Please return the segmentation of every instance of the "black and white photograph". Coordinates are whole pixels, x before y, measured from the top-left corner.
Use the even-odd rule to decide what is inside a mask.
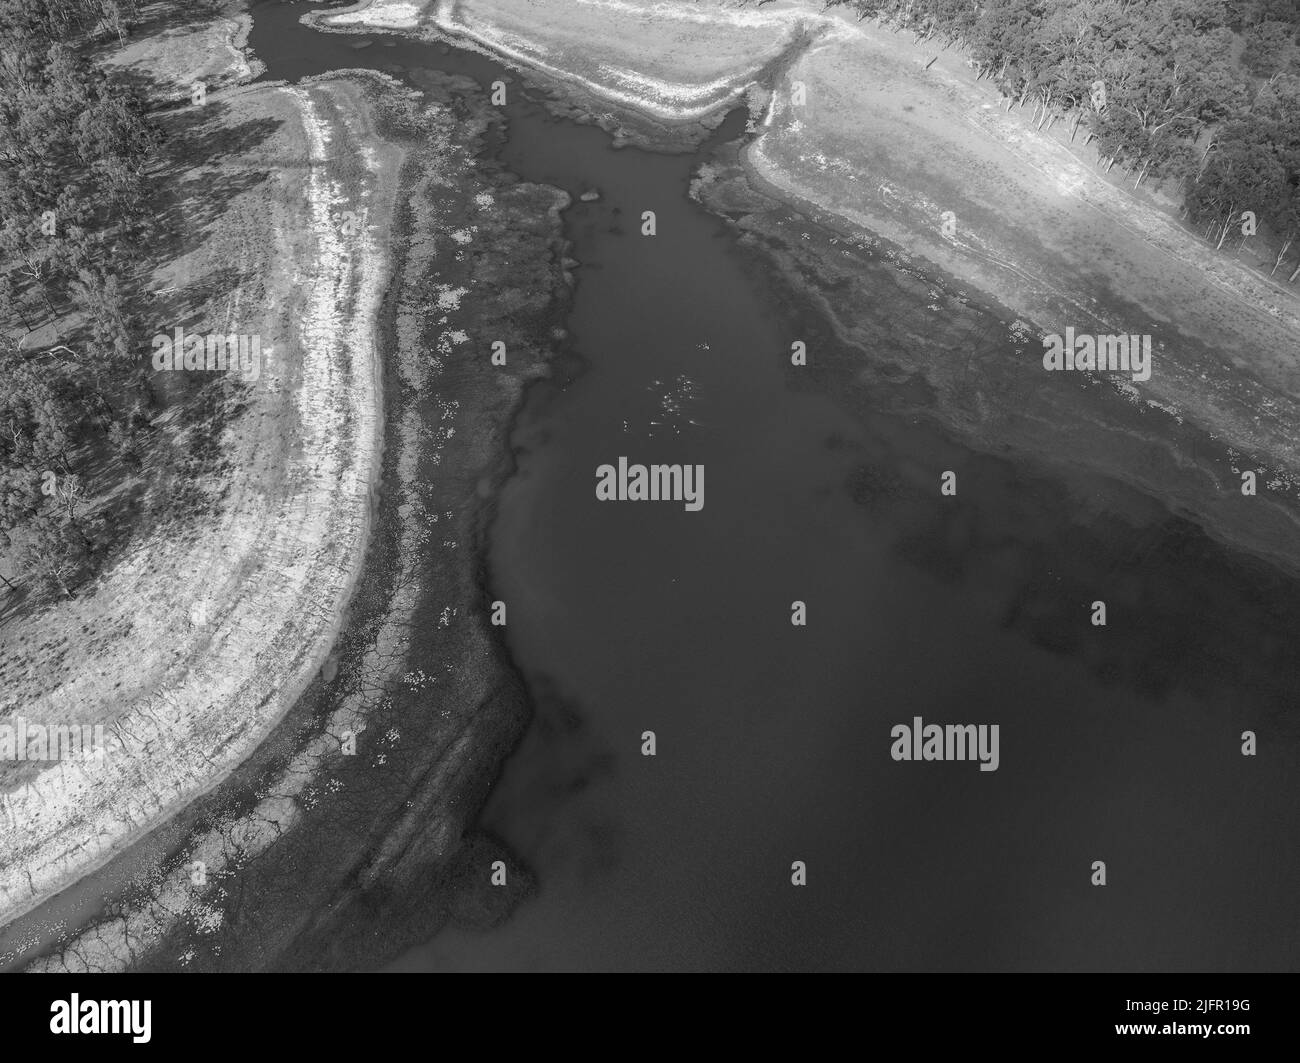
[[[863,976],[864,1014],[906,1014],[918,993],[999,1009],[1051,999],[1059,1042],[1263,1044],[1271,1016],[1258,994],[1300,963],[1300,0],[0,0],[0,971],[57,976],[19,980],[35,1035],[82,1045],[158,1044],[205,992],[230,1000],[333,984],[418,1002],[431,974],[849,974]],[[1033,1045],[1028,1017],[997,1035]]]

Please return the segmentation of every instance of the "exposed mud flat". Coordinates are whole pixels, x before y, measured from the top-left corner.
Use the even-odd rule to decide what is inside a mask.
[[[1000,395],[1017,411],[1030,396],[1044,426],[1053,423],[1071,386],[1042,371],[1040,335],[1065,329],[1150,334],[1156,347],[1150,380],[1095,376],[1087,386],[1109,389],[1159,424],[1152,434],[1183,436],[1186,422],[1228,458],[1190,493],[1164,471],[1206,460],[1167,446],[1154,469],[1134,460],[1130,474],[1274,555],[1290,555],[1300,491],[1300,458],[1290,430],[1300,413],[1294,355],[1300,321],[1294,293],[1211,249],[1156,206],[1113,185],[1058,137],[1044,135],[1019,111],[1007,114],[989,84],[976,82],[962,55],[806,0],[778,0],[767,5],[637,0],[464,0],[448,2],[360,4],[348,14],[320,13],[322,28],[354,30],[400,7],[408,21],[402,32],[427,39],[443,38],[494,56],[569,102],[555,106],[594,120],[622,141],[679,151],[697,144],[727,109],[747,101],[756,121],[742,160],[751,184],[846,240],[891,241],[896,253],[1001,305],[1018,330],[1019,365],[1013,372],[966,358],[967,385],[991,407]],[[1260,475],[1259,503],[1243,511],[1227,496],[1249,468]],[[1085,466],[1118,445],[1112,433],[1074,448]],[[851,317],[849,288],[836,307]]]
[[[500,763],[527,718],[524,694],[490,624],[478,549],[496,484],[510,473],[505,434],[526,382],[542,372],[560,336],[558,320],[568,292],[558,214],[569,198],[557,190],[521,182],[480,152],[497,115],[468,80],[428,75],[428,141],[407,142],[395,232],[396,274],[384,306],[385,450],[375,529],[347,626],[321,676],[269,742],[221,789],[189,810],[159,840],[160,863],[144,880],[121,892],[96,922],[36,965],[42,969],[246,969],[367,967],[451,920],[481,926],[499,919],[530,879],[512,871],[509,890],[489,889],[481,868],[508,855],[472,831],[473,820]],[[373,77],[370,94],[400,97],[404,91]],[[507,366],[491,364],[493,341],[506,343]],[[195,902],[177,918],[177,897]]]
[[[446,166],[430,157],[423,176],[408,170],[405,263],[388,307],[390,378],[384,501],[364,583],[339,654],[289,727],[242,772],[243,796],[195,810],[216,825],[206,836],[226,867],[198,913],[152,940],[130,928],[120,937],[144,967],[350,967],[372,965],[452,919],[467,927],[493,924],[529,885],[527,871],[512,866],[509,890],[487,890],[484,867],[510,855],[468,827],[524,716],[524,694],[484,618],[488,597],[475,562],[496,486],[505,475],[503,425],[557,334],[565,263],[556,212],[564,197],[471,161],[452,129],[463,125],[471,137],[488,130],[491,111],[442,96]],[[842,486],[870,523],[889,525],[895,557],[950,587],[961,586],[1006,629],[1053,653],[1077,655],[1101,681],[1157,699],[1180,687],[1208,701],[1248,688],[1279,725],[1296,692],[1282,635],[1260,642],[1257,628],[1235,622],[1265,610],[1283,634],[1299,619],[1286,584],[1267,566],[1223,550],[1198,524],[1281,565],[1291,560],[1291,514],[1271,499],[1243,499],[1237,488],[1238,459],[1198,427],[1111,384],[1066,373],[1044,382],[1036,336],[1014,313],[902,249],[800,199],[798,212],[735,153],[708,167],[695,192],[705,206],[732,219],[764,282],[809,346],[809,366],[788,371],[790,389],[823,391],[864,423],[881,415],[932,422],[952,438],[951,461],[966,485],[1016,483],[1017,506],[980,502],[977,488],[962,509],[936,520],[932,497],[939,466],[918,460],[902,434],[877,433]],[[612,110],[597,91],[555,81],[569,96],[552,111],[595,122],[625,142],[687,151],[739,97],[677,124],[634,107]],[[1119,646],[1090,644],[1067,604],[1087,601],[1102,576],[1113,604],[1141,607],[1144,623]],[[278,783],[311,734],[335,767],[290,794]],[[1065,548],[1014,556],[1023,525]],[[361,732],[356,759],[340,760],[336,747],[345,731]],[[508,369],[489,367],[490,342],[500,339],[509,351]],[[1196,631],[1186,623],[1209,599],[1217,609]],[[62,958],[75,967],[94,954],[84,941]],[[749,93],[755,115],[767,105],[762,88]],[[172,873],[183,878],[192,851],[179,854]],[[411,661],[447,662],[445,668],[416,672]],[[921,231],[930,221],[923,211],[910,221]],[[1106,498],[1090,511],[1093,486]],[[468,293],[490,290],[493,305]]]
[[[5,631],[0,666],[12,695],[37,720],[98,722],[113,735],[102,756],[0,769],[0,911],[13,920],[112,858],[228,775],[266,738],[307,687],[331,648],[362,562],[369,526],[368,497],[379,459],[380,398],[373,325],[383,288],[391,179],[401,154],[353,144],[347,158],[327,159],[327,110],[342,124],[351,118],[347,85],[335,84],[308,90],[267,85],[229,89],[186,116],[168,115],[170,130],[192,150],[159,176],[171,193],[159,196],[160,215],[185,218],[190,229],[165,248],[146,325],[166,333],[183,321],[187,330],[252,333],[259,351],[255,378],[218,380],[206,400],[225,403],[208,440],[175,432],[174,409],[159,415],[148,483],[134,512],[137,531],[88,593],[25,616]],[[362,229],[348,245],[334,229],[331,197],[344,187],[357,201]],[[159,371],[158,390],[188,402],[173,373]],[[243,147],[233,160],[213,145]]]
[[[1294,545],[1296,513],[1284,495],[1242,496],[1239,458],[1200,429],[1162,411],[1131,403],[1098,379],[1062,373],[1044,385],[1040,346],[1009,310],[880,237],[846,231],[824,212],[795,213],[742,164],[734,144],[696,178],[691,194],[731,221],[751,260],[753,284],[766,287],[790,320],[799,322],[809,364],[786,371],[791,389],[828,394],[864,422],[887,410],[888,415],[931,422],[952,438],[954,463],[963,447],[987,455],[958,475],[972,488],[964,504],[978,511],[936,522],[929,500],[940,469],[921,468],[905,450],[865,454],[844,487],[874,520],[903,525],[894,542],[898,557],[949,583],[969,582],[984,592],[996,585],[998,622],[1051,652],[1079,654],[1104,682],[1131,686],[1149,697],[1163,697],[1176,687],[1228,702],[1246,684],[1269,706],[1270,720],[1292,732],[1285,713],[1298,691],[1283,637],[1263,640],[1240,620],[1260,610],[1279,619],[1278,633],[1300,620],[1291,580],[1300,564]],[[1116,599],[1141,608],[1144,621],[1121,646],[1089,647],[1071,610],[1103,579]],[[1067,544],[1012,572],[1000,565],[999,552],[1024,527],[1055,511],[1060,525],[1042,540]],[[1012,513],[980,500],[980,485],[1024,476],[1024,507]],[[1150,599],[1144,589],[1164,586],[1178,591]],[[1204,620],[1189,632],[1189,614]]]
[[[905,384],[915,410],[945,423],[968,444],[986,452],[1028,454],[1048,468],[1074,469],[1113,478],[1164,502],[1170,512],[1202,521],[1211,533],[1290,570],[1300,570],[1294,543],[1300,510],[1282,481],[1274,483],[1268,471],[1259,473],[1259,497],[1243,497],[1241,471],[1261,468],[1191,419],[1140,399],[1134,387],[1107,374],[1044,373],[1038,333],[1010,308],[889,240],[844,224],[838,216],[804,204],[797,212],[746,165],[738,145],[723,160],[707,165],[692,192],[705,206],[731,219],[749,250],[775,267],[786,282],[787,299],[815,309],[829,331],[820,350],[811,341],[807,372],[790,376],[794,387],[813,382],[853,404],[875,383]],[[1260,398],[1257,382],[1242,376],[1230,392],[1241,405]],[[1180,338],[1182,356],[1194,352],[1207,371],[1215,353],[1204,344]],[[881,287],[901,293],[898,299],[881,299]]]
[[[109,68],[134,72],[155,82],[155,92],[167,99],[184,102],[189,99],[197,82],[209,92],[251,80],[264,72],[264,65],[247,49],[247,40],[252,27],[252,18],[238,0],[226,4],[224,16],[206,20],[200,12],[190,23],[161,30],[152,20],[175,17],[163,4],[141,5],[143,23],[135,28],[130,38],[105,53],[104,60]]]

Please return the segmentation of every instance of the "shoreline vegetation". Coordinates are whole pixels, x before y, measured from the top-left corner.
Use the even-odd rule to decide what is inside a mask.
[[[242,85],[262,69],[245,45],[251,18],[235,4],[174,54],[171,99],[182,102],[201,53],[226,127],[280,126],[258,146],[271,158],[306,160],[288,176],[314,214],[294,217],[292,188],[279,201],[243,204],[229,241],[274,231],[279,271],[329,279],[330,212],[368,197],[361,279],[339,307],[288,301],[272,283],[261,293],[264,350],[289,352],[300,319],[304,352],[342,318],[350,340],[328,354],[350,379],[349,412],[311,407],[331,386],[291,377],[259,403],[299,402],[298,421],[341,416],[341,437],[307,431],[290,447],[268,412],[260,460],[229,459],[225,541],[264,551],[297,497],[303,529],[329,528],[334,581],[322,585],[309,571],[256,614],[300,620],[291,673],[278,680],[255,648],[242,651],[262,682],[227,699],[208,672],[193,670],[220,714],[167,722],[192,758],[162,791],[142,774],[113,783],[135,797],[126,813],[85,789],[56,828],[7,802],[12,849],[0,869],[0,919],[31,910],[148,834],[158,863],[141,881],[130,868],[117,872],[109,905],[86,899],[84,926],[62,934],[56,905],[20,921],[0,959],[44,970],[199,969],[329,966],[384,955],[446,922],[491,926],[529,887],[526,869],[512,867],[510,892],[475,889],[466,869],[511,856],[472,829],[475,813],[527,716],[526,693],[480,607],[488,598],[477,554],[498,484],[509,474],[508,427],[527,384],[561,343],[566,274],[559,213],[568,197],[514,180],[479,152],[495,115],[484,99],[440,76],[428,79],[419,119],[405,87],[372,72],[339,72],[298,85]],[[1197,425],[1225,449],[1205,466],[1213,503],[1187,495],[1174,502],[1289,568],[1300,455],[1288,435],[1300,389],[1293,353],[1300,320],[1293,294],[1206,246],[1152,202],[1130,196],[978,80],[961,56],[833,8],[787,0],[755,5],[584,0],[374,1],[304,16],[329,32],[415,34],[478,50],[556,94],[555,110],[598,123],[619,142],[690,151],[739,103],[750,107],[752,137],[732,156],[704,169],[694,194],[740,227],[744,242],[790,275],[818,276],[837,299],[817,299],[839,342],[864,343],[853,301],[869,297],[852,271],[864,249],[893,255],[865,232],[890,242],[901,283],[943,283],[935,298],[955,308],[972,287],[1027,336],[1101,322],[1115,331],[1159,331],[1152,381],[1115,387],[1138,414]],[[940,350],[931,364],[899,362],[900,374],[924,381],[963,414],[962,430],[991,452],[1011,442],[1030,451],[1054,425],[1016,422],[1006,410],[1042,384],[1033,339],[984,380],[966,356]],[[199,632],[187,620],[192,591],[170,611],[103,583],[92,599],[117,601],[116,614],[92,618],[116,634],[100,652],[138,669],[124,615],[154,615],[194,655],[232,618],[250,573],[248,557],[221,560],[239,574],[213,590],[213,613]],[[422,364],[420,351],[448,353],[489,333],[509,341],[512,371],[484,378],[451,357]],[[1186,463],[1176,454],[1131,470],[1109,445],[1071,459],[1169,496],[1157,477]],[[327,452],[334,441],[354,489],[308,491],[283,471]],[[220,234],[202,252],[159,271],[158,289],[202,275],[222,251]],[[1243,515],[1234,479],[1239,468],[1260,469],[1261,492],[1287,504]],[[522,279],[459,247],[462,232],[469,247],[511,245],[532,273]],[[169,592],[191,578],[181,567],[109,572]],[[362,940],[347,918],[382,905],[393,940]],[[18,648],[5,639],[5,675],[20,674],[43,640]],[[123,696],[102,714],[132,736],[142,733]],[[96,810],[105,814],[97,851],[71,839]],[[156,40],[140,38],[123,66],[152,69]],[[103,666],[81,663],[86,689],[115,689]],[[467,663],[432,676],[409,670],[415,657]],[[24,882],[17,870],[35,858],[50,870]],[[257,910],[240,906],[243,889],[271,900]],[[801,111],[789,102],[795,81],[809,92]],[[283,492],[273,506],[257,498],[272,483]],[[493,308],[475,305],[474,290],[493,291]],[[956,238],[943,233],[947,211],[957,218]],[[357,739],[358,756],[342,755],[348,734]]]
[[[837,260],[884,238],[903,267],[922,271],[940,288],[980,292],[1012,323],[1005,338],[1023,361],[982,379],[967,357],[944,356],[908,367],[947,394],[976,392],[967,428],[977,445],[991,450],[1024,403],[999,394],[1010,379],[1018,396],[1044,388],[1040,337],[1075,331],[1155,334],[1153,378],[1140,384],[1102,374],[1090,380],[1150,419],[1166,418],[1172,434],[1192,425],[1206,437],[1194,460],[1168,453],[1154,466],[1118,461],[1110,444],[1092,454],[1074,438],[1064,460],[1105,472],[1159,497],[1170,493],[1168,474],[1199,464],[1210,489],[1175,491],[1175,509],[1193,511],[1213,531],[1295,572],[1300,563],[1291,544],[1300,518],[1300,448],[1290,428],[1300,416],[1300,367],[1295,358],[1300,308],[1294,289],[1205,242],[1158,199],[1128,192],[1061,129],[1040,131],[1030,111],[1011,108],[960,52],[883,24],[802,0],[780,0],[760,6],[715,0],[687,2],[461,0],[426,4],[410,33],[466,44],[495,55],[624,141],[634,139],[660,150],[697,144],[736,100],[749,104],[752,131],[729,178],[743,181],[750,202],[793,209],[815,221],[773,258],[808,275],[842,278]],[[323,27],[361,33],[371,10],[391,6],[377,0],[344,12],[317,12],[307,18]],[[841,340],[854,343],[855,295],[823,304]],[[1255,472],[1260,496],[1243,507],[1239,489],[1243,471]],[[1027,450],[1051,455],[1056,445],[1040,437]],[[630,83],[641,89],[625,107]],[[698,191],[709,206],[707,180]]]
[[[9,621],[2,663],[10,690],[32,717],[54,724],[71,717],[105,722],[116,737],[107,755],[87,761],[4,766],[0,910],[8,923],[95,870],[217,785],[261,745],[317,675],[338,637],[364,555],[381,452],[381,382],[373,325],[383,288],[393,185],[381,163],[397,167],[402,153],[387,143],[355,144],[356,158],[346,176],[326,148],[337,133],[360,125],[358,85],[342,79],[310,86],[234,86],[259,70],[232,46],[247,36],[247,15],[189,34],[195,57],[224,50],[227,67],[198,60],[213,89],[201,108],[160,119],[171,142],[198,148],[181,168],[178,210],[186,221],[206,220],[205,239],[164,262],[152,261],[148,288],[177,295],[175,305],[152,310],[148,320],[184,322],[186,331],[255,334],[263,363],[255,383],[205,397],[220,416],[187,444],[208,446],[188,469],[146,469],[146,492],[162,492],[155,527],[108,561],[90,594],[79,594]],[[350,248],[335,234],[334,201],[344,190],[359,205],[360,229]],[[175,424],[183,454],[187,395],[172,389],[165,397],[160,432]],[[92,634],[62,668],[39,667],[73,627]],[[191,479],[196,511],[176,513],[177,475]],[[126,68],[153,69],[148,42],[132,41]],[[206,138],[236,150],[237,158],[218,161],[199,147]]]
[[[525,694],[487,618],[481,547],[497,485],[511,473],[507,434],[526,382],[547,371],[571,281],[559,230],[565,194],[518,180],[482,151],[499,115],[465,78],[420,77],[422,97],[382,73],[337,70],[291,88],[271,83],[235,90],[243,96],[301,94],[316,102],[318,146],[330,144],[328,172],[353,178],[329,196],[335,211],[365,201],[392,280],[379,315],[386,415],[376,521],[342,632],[309,690],[233,774],[162,826],[147,842],[145,858],[80,882],[68,895],[85,894],[71,920],[65,896],[10,929],[6,960],[34,970],[211,969],[236,961],[251,969],[373,962],[453,918],[464,925],[490,925],[529,887],[526,869],[514,869],[511,890],[481,891],[466,869],[486,858],[513,859],[472,830],[474,814],[527,718]],[[355,909],[386,903],[396,940],[385,945]],[[501,339],[509,351],[509,370],[490,365],[486,335]],[[244,909],[237,901],[248,891],[262,902]]]
[[[1214,534],[1294,573],[1300,566],[1293,543],[1300,517],[1300,447],[1289,428],[1300,416],[1300,366],[1294,357],[1300,314],[1295,289],[1206,242],[1179,222],[1165,196],[1130,192],[1091,147],[1071,143],[1066,125],[1039,130],[1040,117],[1007,102],[960,51],[837,6],[782,0],[760,5],[732,0],[538,0],[525,6],[509,0],[365,0],[351,8],[312,12],[303,21],[330,31],[365,34],[367,27],[450,43],[495,57],[555,98],[554,111],[602,126],[618,144],[635,142],[655,150],[693,150],[739,101],[751,111],[750,135],[726,180],[757,213],[741,224],[764,229],[763,212],[792,209],[814,222],[777,248],[772,230],[759,243],[777,266],[845,288],[845,298],[820,301],[839,341],[862,346],[870,338],[854,325],[860,299],[871,299],[860,278],[845,275],[840,259],[884,242],[891,260],[965,303],[968,286],[1009,322],[1003,345],[1015,351],[1015,364],[975,365],[968,350],[901,364],[960,409],[963,431],[975,446],[992,451],[1011,447],[1114,477],[1168,502],[1172,512],[1193,514]],[[1101,444],[1088,446],[1089,423],[1044,382],[1041,340],[1070,328],[1080,333],[1153,335],[1153,377],[1138,384],[1118,375],[1081,374],[1077,387],[1099,387],[1116,399],[1104,412]],[[1141,431],[1144,462],[1121,454],[1136,414],[1161,427]],[[696,195],[720,214],[728,211],[705,180]],[[1023,400],[1051,396],[1035,425]],[[1058,441],[1054,417],[1064,409],[1076,424]],[[1248,472],[1260,487],[1244,504],[1240,489]],[[1161,434],[1178,438],[1183,451],[1160,441]]]

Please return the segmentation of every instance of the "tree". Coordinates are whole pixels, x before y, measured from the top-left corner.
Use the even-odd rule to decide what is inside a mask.
[[[1217,236],[1217,246],[1221,248],[1228,235],[1239,223],[1242,212],[1248,210],[1261,214],[1270,209],[1284,193],[1287,181],[1285,170],[1276,154],[1266,140],[1259,137],[1257,128],[1248,123],[1239,122],[1226,129],[1219,139],[1218,148],[1188,198],[1188,208],[1193,221],[1206,227],[1210,238]]]

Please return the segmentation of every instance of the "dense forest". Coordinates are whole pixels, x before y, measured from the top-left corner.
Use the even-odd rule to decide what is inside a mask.
[[[89,469],[107,454],[127,470],[140,468],[140,446],[153,398],[142,358],[130,295],[147,241],[147,169],[161,135],[136,92],[111,80],[85,57],[85,44],[125,35],[133,9],[128,0],[0,0],[0,528],[12,572],[34,591],[67,595],[95,566],[103,547],[90,512]]]
[[[1133,186],[1157,179],[1179,195],[1188,220],[1216,245],[1251,235],[1243,213],[1253,212],[1259,234],[1275,239],[1274,273],[1294,250],[1292,283],[1300,276],[1300,50],[1300,2],[1296,0],[840,0],[827,0],[826,7],[848,6],[862,19],[875,18],[929,40],[964,48],[980,77],[991,78],[1010,105],[1029,106],[1040,129],[1066,121],[1069,135],[1095,144],[1107,172],[1117,165],[1131,174]]]

